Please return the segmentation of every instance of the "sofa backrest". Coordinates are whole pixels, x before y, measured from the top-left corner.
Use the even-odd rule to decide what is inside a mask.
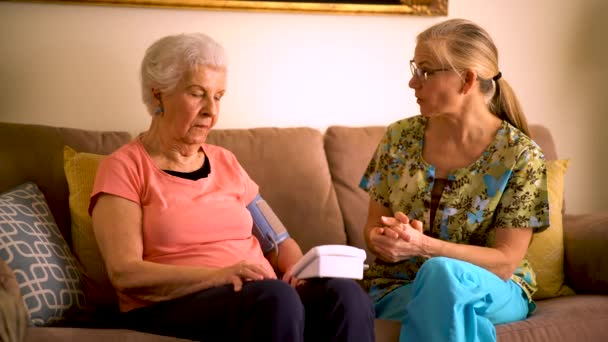
[[[365,191],[361,190],[358,186],[366,167],[375,151],[376,147],[385,131],[385,127],[381,126],[367,127],[330,126],[326,131],[324,136],[325,150],[327,155],[329,167],[341,210],[344,220],[344,224],[349,244],[365,249],[365,244],[363,236],[363,229],[366,222],[369,202],[369,197]],[[531,136],[540,146],[548,160],[553,160],[557,158],[556,148],[551,134],[547,128],[541,125],[530,125]]]
[[[108,154],[127,142],[131,139],[130,134],[125,132],[100,132],[68,128],[60,128],[38,125],[7,123],[0,123],[0,193],[8,190],[27,181],[34,181],[44,194],[56,222],[67,242],[71,244],[69,202],[68,188],[63,166],[63,145],[69,145],[79,152],[87,152],[101,154]]]
[[[358,186],[364,171],[372,156],[386,128],[381,126],[367,127],[355,127],[331,126],[326,131],[324,137],[325,148],[333,182],[343,216],[349,244],[366,250],[363,234],[363,229],[366,222],[369,202],[368,194]],[[371,254],[367,253],[369,260]]]
[[[312,128],[279,128],[219,129],[211,132],[207,142],[225,147],[233,152],[250,175],[260,186],[262,196],[266,199],[304,251],[321,244],[349,244],[364,248],[362,229],[366,219],[368,202],[367,194],[358,187],[360,178],[384,131],[385,127],[355,127],[331,126],[324,133]],[[68,145],[80,152],[107,154],[132,139],[128,132],[105,132],[24,124],[0,123],[0,193],[27,181],[33,181],[41,188],[58,225],[67,241],[71,242],[68,190],[63,168],[63,146]],[[548,159],[556,159],[557,155],[552,136],[543,125],[531,125],[532,136],[541,147]]]

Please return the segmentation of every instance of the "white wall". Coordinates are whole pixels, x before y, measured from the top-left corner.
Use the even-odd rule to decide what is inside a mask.
[[[242,128],[264,126],[310,126],[323,129],[330,125],[382,125],[419,112],[411,91],[407,86],[410,75],[407,61],[412,57],[416,33],[445,17],[337,15],[216,11],[25,3],[0,3],[0,121],[44,124],[90,129],[140,131],[146,129],[149,119],[140,100],[138,66],[146,47],[162,35],[183,32],[202,31],[214,37],[226,47],[231,63],[228,88],[218,128]],[[464,17],[478,22],[492,34],[501,52],[502,74],[516,90],[531,122],[544,124],[553,131],[561,158],[572,158],[566,181],[568,212],[579,213],[608,208],[608,160],[608,138],[604,131],[608,127],[607,70],[608,49],[599,32],[607,32],[608,24],[600,13],[606,13],[608,3],[600,0],[508,0],[449,0],[449,17]]]

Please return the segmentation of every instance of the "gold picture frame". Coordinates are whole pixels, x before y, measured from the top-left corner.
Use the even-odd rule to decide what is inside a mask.
[[[295,0],[295,2],[278,0],[269,1],[213,0],[54,0],[50,1],[32,0],[7,0],[18,2],[39,2],[91,4],[140,7],[192,8],[197,9],[221,10],[225,9],[232,10],[272,11],[287,12],[322,13],[341,14],[384,14],[430,16],[446,16],[448,9],[448,0],[385,0],[381,1],[363,0],[334,0],[339,2],[335,2],[319,0],[307,0],[308,2]]]

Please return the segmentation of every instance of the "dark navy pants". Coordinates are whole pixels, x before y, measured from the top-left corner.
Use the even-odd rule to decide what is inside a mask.
[[[351,280],[330,278],[332,279],[310,279],[296,289],[279,280],[264,280],[245,283],[241,291],[235,292],[231,284],[205,290],[176,299],[129,311],[122,316],[126,328],[163,335],[184,338],[199,341],[279,341],[283,342],[316,341],[374,341],[374,311],[372,301],[356,282]]]

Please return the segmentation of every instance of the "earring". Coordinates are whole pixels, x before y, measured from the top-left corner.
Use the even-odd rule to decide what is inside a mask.
[[[160,105],[156,108],[155,113],[156,114],[163,114],[164,112],[164,107],[163,109],[162,105]]]

